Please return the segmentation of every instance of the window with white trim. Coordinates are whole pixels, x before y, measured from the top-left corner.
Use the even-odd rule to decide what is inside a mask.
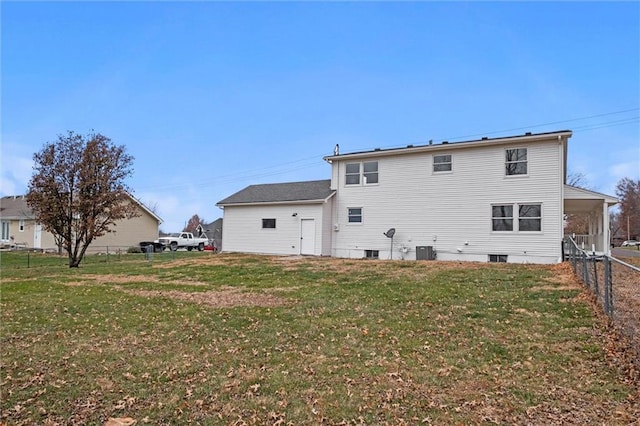
[[[275,229],[276,227],[276,219],[274,218],[263,218],[262,221],[262,229]]]
[[[492,205],[492,231],[503,232],[540,232],[542,223],[542,211],[541,204],[537,203],[533,204],[508,204]]]
[[[8,221],[2,221],[1,224],[1,240],[8,241],[10,238],[10,226]]]
[[[378,161],[372,162],[363,162],[363,184],[378,184]]]
[[[25,228],[25,221],[26,220],[22,219],[20,220],[19,221],[19,232],[24,232]]]
[[[379,250],[372,250],[369,249],[365,250],[365,258],[372,259],[378,259],[379,257]]]
[[[507,176],[520,175],[528,175],[528,167],[527,148],[517,148],[513,149],[505,149],[505,173]]]
[[[520,232],[537,232],[541,231],[541,204],[523,204],[518,206],[518,228]]]
[[[433,155],[433,173],[444,172],[448,172],[452,171],[452,155]]]
[[[360,185],[361,183],[365,185],[377,184],[379,180],[378,171],[378,161],[370,161],[372,162],[354,163],[347,163],[345,166],[345,185]]]
[[[360,163],[346,163],[346,179],[345,181],[346,185],[360,185]]]
[[[506,263],[508,260],[508,255],[493,254],[489,254],[488,257],[488,261],[492,263]]]
[[[362,223],[363,214],[361,206],[357,208],[348,208],[348,223]]]
[[[513,205],[492,205],[492,231],[513,231]]]

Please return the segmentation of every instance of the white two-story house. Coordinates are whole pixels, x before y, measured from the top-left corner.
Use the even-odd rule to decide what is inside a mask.
[[[217,203],[224,209],[224,231],[223,250],[287,255],[296,254],[322,255],[347,258],[420,259],[509,262],[553,263],[561,260],[564,218],[568,213],[581,213],[589,216],[591,249],[608,253],[609,241],[608,208],[618,201],[608,196],[565,185],[569,131],[554,132],[448,143],[443,143],[331,155],[324,158],[331,166],[331,180],[280,184],[252,185]]]

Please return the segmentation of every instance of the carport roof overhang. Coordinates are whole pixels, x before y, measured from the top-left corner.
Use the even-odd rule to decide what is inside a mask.
[[[575,187],[568,185],[564,185],[564,210],[565,214],[572,214],[589,213],[601,209],[603,204],[606,203],[608,208],[620,202],[616,198],[608,195]]]

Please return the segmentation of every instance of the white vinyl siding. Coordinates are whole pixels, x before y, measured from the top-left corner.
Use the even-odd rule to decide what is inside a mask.
[[[301,219],[315,219],[314,255],[329,255],[329,248],[324,241],[329,233],[324,230],[328,221],[323,216],[331,214],[327,204],[321,203],[314,204],[294,204],[239,206],[225,206],[224,211],[222,252],[236,252],[287,255],[300,255]],[[262,218],[275,218],[277,226],[275,229],[262,230]],[[297,216],[291,216],[296,212]],[[323,226],[319,226],[322,222]]]
[[[396,230],[393,258],[400,258],[399,246],[404,245],[411,249],[404,258],[415,259],[415,246],[434,246],[439,260],[472,260],[486,262],[489,254],[507,255],[510,262],[528,261],[554,264],[560,257],[560,243],[563,232],[562,212],[563,158],[562,146],[557,139],[526,144],[519,143],[512,148],[527,149],[527,179],[505,179],[505,150],[510,147],[505,145],[467,148],[457,148],[453,154],[455,162],[455,173],[433,173],[433,156],[441,153],[424,152],[376,157],[380,170],[384,170],[384,184],[369,187],[355,186],[341,191],[345,170],[345,161],[334,162],[333,185],[339,188],[334,200],[335,206],[333,223],[339,225],[339,231],[333,233],[332,254],[338,257],[364,258],[364,250],[379,250],[381,259],[389,259],[390,241],[381,233],[394,226]],[[516,201],[520,204],[536,204],[541,206],[540,232],[492,232],[492,205],[515,205]],[[358,226],[348,226],[348,211],[349,207],[362,207],[367,219]],[[450,148],[442,153],[451,154]]]

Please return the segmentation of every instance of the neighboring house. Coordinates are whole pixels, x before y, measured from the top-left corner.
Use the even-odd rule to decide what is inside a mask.
[[[41,225],[37,223],[33,213],[26,203],[25,195],[1,197],[0,202],[1,244],[6,247],[13,246],[20,248],[33,248],[47,250],[59,250],[52,234],[45,231]],[[101,252],[123,250],[133,246],[138,247],[140,241],[152,241],[158,238],[158,229],[162,220],[142,203],[130,195],[131,202],[138,207],[139,216],[129,219],[124,219],[116,223],[111,232],[95,239],[88,248],[86,252]]]
[[[306,254],[353,258],[428,259],[509,262],[554,263],[561,260],[564,216],[571,213],[588,215],[590,222],[589,240],[596,251],[609,252],[608,208],[618,202],[614,197],[565,185],[568,142],[572,131],[555,132],[447,143],[433,144],[332,155],[324,158],[332,166],[331,181],[321,181],[251,186],[217,203],[224,209],[224,251],[282,254]],[[391,228],[396,229],[392,240],[383,234]]]
[[[209,239],[213,243],[216,248],[221,248],[222,244],[222,237],[223,219],[219,218],[214,221],[208,224],[204,224],[203,228],[206,234]]]

